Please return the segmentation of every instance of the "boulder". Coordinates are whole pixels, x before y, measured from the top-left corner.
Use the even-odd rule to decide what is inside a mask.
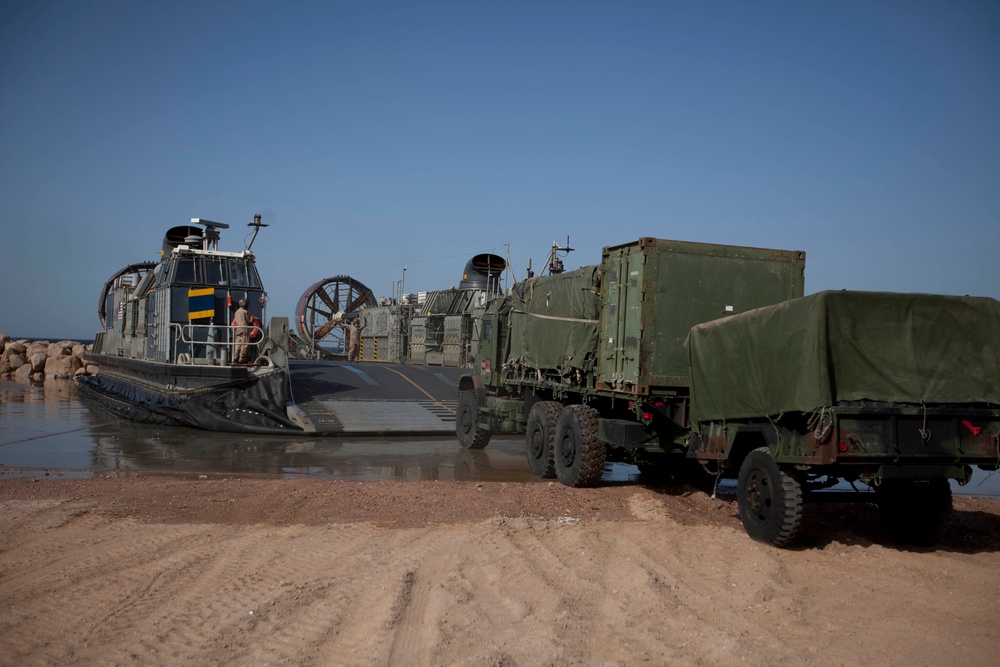
[[[34,355],[40,353],[47,357],[48,355],[49,342],[31,341],[26,344],[25,356],[30,360]]]
[[[58,356],[49,356],[45,363],[44,372],[46,379],[63,379],[72,377],[78,368],[84,367],[81,360],[71,355],[60,355]]]
[[[14,376],[15,380],[22,381],[26,381],[30,380],[32,373],[32,368],[30,364],[25,364],[19,368],[14,372]]]
[[[0,334],[0,353],[3,352],[7,344],[11,342],[10,336],[6,334]]]
[[[74,377],[77,377],[84,376],[88,375],[87,367],[85,366],[81,366],[81,367],[77,369],[74,373]]]
[[[83,358],[83,355],[86,351],[85,346],[79,343],[72,346],[72,355],[81,359]]]
[[[93,376],[97,375],[99,371],[99,366],[95,364],[87,364],[85,368],[86,368],[87,374]]]
[[[46,355],[49,357],[54,357],[71,355],[73,344],[68,341],[61,341],[59,342],[49,344],[46,350]]]
[[[31,373],[44,373],[46,363],[48,358],[44,352],[36,351],[27,356],[28,364],[31,368]]]
[[[25,357],[26,347],[24,343],[19,341],[16,342],[12,341],[5,345],[2,355],[0,355],[0,359],[6,359],[13,354],[18,354]]]
[[[10,354],[6,362],[9,367],[9,369],[13,371],[16,370],[27,363],[27,361],[23,354],[15,354]]]

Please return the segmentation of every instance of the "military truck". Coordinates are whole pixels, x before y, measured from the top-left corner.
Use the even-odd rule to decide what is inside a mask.
[[[967,482],[973,465],[995,470],[1000,461],[1000,305],[993,299],[829,291],[803,298],[804,252],[645,239],[604,249],[601,264],[521,282],[490,304],[482,320],[477,372],[461,378],[456,430],[462,446],[484,448],[493,433],[525,433],[528,463],[534,474],[577,487],[599,484],[607,460],[636,463],[644,474],[677,475],[699,465],[719,478],[736,478],[740,519],[751,538],[778,546],[790,544],[802,523],[803,505],[823,489],[859,481],[869,485],[886,526],[904,541],[930,544],[941,536],[951,511],[951,479]]]

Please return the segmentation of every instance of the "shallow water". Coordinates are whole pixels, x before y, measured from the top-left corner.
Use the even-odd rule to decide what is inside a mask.
[[[84,476],[137,473],[223,474],[321,477],[354,480],[457,480],[543,482],[530,473],[524,453],[523,436],[494,437],[487,448],[477,451],[462,449],[454,438],[341,438],[294,436],[260,436],[208,432],[193,429],[136,424],[79,402],[75,381],[50,381],[28,384],[0,381],[0,476]],[[963,488],[953,484],[958,494],[1000,497],[1000,473],[976,470],[971,482]],[[639,480],[636,467],[618,463],[607,466],[604,483],[627,483]],[[732,492],[733,483],[724,480],[721,490]]]
[[[262,436],[209,432],[186,428],[157,426],[134,423],[79,402],[73,381],[50,381],[32,384],[0,382],[0,476],[81,476],[136,473],[226,474],[324,477],[353,480],[405,479],[416,480],[540,481],[531,474],[524,455],[523,437],[494,437],[486,450],[472,451],[461,448],[454,438],[343,438],[292,436]],[[607,482],[627,482],[638,476],[635,467],[616,463],[605,473]]]

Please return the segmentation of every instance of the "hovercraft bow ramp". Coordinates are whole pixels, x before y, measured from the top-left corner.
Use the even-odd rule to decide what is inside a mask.
[[[311,421],[317,435],[371,436],[450,435],[455,434],[455,417],[459,377],[469,370],[461,368],[358,362],[313,362],[291,360],[290,365],[292,392],[297,405]]]

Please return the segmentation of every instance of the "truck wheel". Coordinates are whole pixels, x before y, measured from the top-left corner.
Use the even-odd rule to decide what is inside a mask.
[[[489,431],[478,428],[479,408],[474,391],[460,391],[459,396],[456,415],[456,431],[459,442],[462,447],[472,449],[482,449],[489,443],[491,435]]]
[[[952,489],[947,479],[914,480],[904,479],[888,479],[876,488],[876,493],[881,523],[898,541],[921,546],[929,546],[940,541],[950,521],[952,510]]]
[[[554,401],[542,401],[537,403],[532,407],[527,420],[526,441],[526,450],[529,467],[534,475],[543,478],[555,478],[554,445],[557,423],[563,405]]]
[[[753,539],[779,547],[787,545],[795,536],[800,526],[802,515],[802,493],[800,481],[782,470],[774,460],[766,446],[750,451],[741,467],[738,478],[737,497],[741,521],[748,535]]]
[[[601,480],[607,453],[606,447],[598,438],[598,422],[599,416],[596,410],[588,406],[578,404],[565,408],[559,417],[556,428],[554,456],[556,475],[561,483],[573,487],[581,487],[594,486]]]

